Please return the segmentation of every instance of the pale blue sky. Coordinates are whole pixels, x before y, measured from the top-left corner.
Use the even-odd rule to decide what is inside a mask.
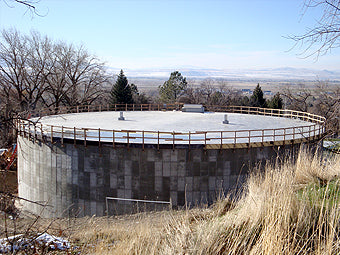
[[[310,10],[301,19],[303,0],[167,0],[41,0],[36,8],[42,17],[25,14],[25,8],[8,0],[6,5],[4,0],[0,0],[0,29],[13,27],[24,33],[28,33],[33,29],[56,40],[64,40],[70,43],[82,44],[92,53],[96,55],[110,66],[117,68],[129,69],[140,68],[175,68],[188,67],[230,69],[293,67],[301,67],[319,69],[339,70],[340,50],[335,50],[316,61],[312,58],[304,59],[296,55],[301,51],[297,48],[289,51],[293,45],[293,41],[287,40],[284,36],[303,33],[307,27],[313,27],[322,12],[318,9]]]

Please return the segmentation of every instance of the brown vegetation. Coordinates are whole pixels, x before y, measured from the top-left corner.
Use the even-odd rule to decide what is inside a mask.
[[[265,172],[257,172],[250,176],[245,186],[245,193],[236,201],[232,202],[228,199],[221,199],[210,208],[204,209],[185,209],[178,211],[167,211],[155,213],[146,213],[128,216],[55,220],[51,225],[41,219],[41,226],[49,225],[50,232],[61,234],[71,240],[81,254],[339,254],[340,250],[339,229],[340,225],[340,158],[336,156],[323,160],[317,155],[312,155],[302,151],[294,165],[290,160],[280,166],[274,166],[268,165]]]

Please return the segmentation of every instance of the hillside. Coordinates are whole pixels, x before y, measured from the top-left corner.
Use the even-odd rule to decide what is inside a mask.
[[[340,158],[336,157],[322,162],[318,156],[313,157],[305,152],[301,152],[295,165],[287,162],[280,167],[267,166],[264,174],[256,173],[250,176],[245,187],[246,191],[237,202],[232,202],[226,198],[216,203],[212,208],[187,210],[176,212],[165,212],[159,215],[145,216],[129,221],[122,220],[119,224],[106,224],[88,228],[89,230],[78,231],[73,237],[86,243],[97,242],[94,250],[98,254],[242,254],[339,254],[340,250],[339,229],[340,221]],[[91,224],[97,225],[94,220]]]
[[[267,165],[264,173],[256,171],[250,176],[244,188],[244,192],[236,202],[224,197],[209,208],[184,209],[177,211],[167,211],[106,218],[99,218],[95,217],[75,219],[56,220],[51,223],[47,220],[39,220],[39,227],[48,226],[50,233],[60,235],[69,240],[74,248],[70,250],[84,254],[340,254],[339,230],[340,224],[340,156],[329,157],[325,161],[302,150],[295,164],[287,160],[280,166]]]
[[[294,165],[289,159],[285,160],[281,166],[266,165],[265,172],[254,171],[249,177],[244,187],[244,191],[236,202],[228,198],[222,198],[209,208],[198,208],[145,213],[124,216],[108,217],[92,217],[48,220],[46,219],[21,217],[13,221],[8,219],[6,224],[2,226],[2,233],[12,234],[14,230],[18,233],[26,231],[26,235],[34,238],[34,233],[47,233],[64,238],[70,242],[71,246],[68,253],[95,254],[340,254],[339,228],[340,224],[340,155],[329,156],[325,159],[302,150]],[[50,250],[35,244],[33,250],[44,253]]]

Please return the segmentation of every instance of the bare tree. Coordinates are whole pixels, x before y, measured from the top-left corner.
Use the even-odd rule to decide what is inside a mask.
[[[16,100],[21,107],[21,110],[25,110],[26,106],[25,97],[26,85],[27,63],[29,52],[27,49],[27,43],[19,33],[15,30],[2,30],[2,42],[0,42],[0,85],[3,92],[9,94],[11,90],[15,90],[16,94],[15,93]]]
[[[16,108],[15,102],[13,99],[13,91],[10,86],[7,86],[0,90],[0,146],[6,146],[6,147],[13,143],[14,139],[12,135],[11,131],[13,127],[12,119],[15,112],[15,106]]]
[[[4,90],[3,93],[8,94],[13,90],[15,91],[16,99],[22,110],[34,110],[39,104],[43,104],[47,106],[59,106],[62,104],[72,106],[86,104],[90,104],[100,96],[102,92],[102,85],[107,81],[107,77],[104,66],[97,58],[88,53],[86,49],[82,46],[78,47],[61,42],[57,43],[52,42],[47,36],[43,37],[37,32],[32,32],[27,36],[20,35],[18,31],[12,29],[10,30],[3,30],[0,45],[0,89]]]
[[[195,87],[191,85],[190,84],[187,88],[186,93],[180,98],[179,102],[183,103],[196,104],[202,104],[203,102],[202,96],[200,92],[200,88]]]
[[[340,47],[340,0],[305,0],[304,7],[304,14],[308,9],[315,8],[320,8],[324,11],[314,27],[307,29],[305,33],[301,35],[295,35],[287,37],[296,41],[296,45],[300,45],[304,47],[303,55],[308,57],[313,55],[317,58],[321,55],[325,55],[333,49]],[[326,126],[331,132],[339,134],[339,109],[340,100],[338,88],[334,91],[329,90],[328,86],[320,84],[317,87],[317,92],[314,96],[315,99],[311,110],[327,118]],[[311,97],[311,93],[305,89],[299,91],[299,94],[295,93],[288,89],[285,89],[284,94],[288,100],[288,103],[292,103],[293,108],[300,108],[296,106],[302,106],[302,110],[307,110],[308,106],[306,105],[307,99]]]
[[[310,106],[310,100],[311,100],[313,96],[311,90],[307,88],[303,85],[300,85],[298,88],[294,89],[290,86],[283,88],[281,92],[280,93],[283,97],[284,98],[285,106],[289,108],[289,109],[307,112],[309,110]]]
[[[67,81],[67,76],[63,68],[65,65],[63,56],[60,45],[53,45],[52,56],[50,59],[49,66],[50,70],[45,75],[46,88],[46,92],[42,98],[43,105],[50,107],[59,108],[62,104],[63,99],[68,92],[69,87]]]
[[[334,135],[339,134],[340,128],[340,86],[330,86],[324,81],[318,81],[318,82],[313,90],[308,89],[302,85],[297,88],[293,89],[289,87],[284,88],[281,92],[283,96],[285,102],[285,106],[290,109],[301,111],[310,112],[326,117],[326,128],[329,133]]]
[[[223,99],[222,100],[219,104],[226,105],[230,105],[234,104],[235,105],[238,100],[239,99],[236,91],[234,91],[233,87],[228,84],[229,83],[222,79],[218,79],[220,80],[217,80],[218,85],[218,89],[217,92],[219,92],[223,95]]]
[[[47,37],[33,31],[28,35],[22,35],[15,29],[2,30],[0,40],[0,90],[1,116],[2,120],[10,119],[13,112],[24,111],[30,112],[35,110],[40,105],[58,107],[62,105],[73,106],[77,105],[92,104],[103,92],[102,88],[103,84],[107,82],[108,76],[105,72],[104,64],[100,62],[97,58],[89,54],[83,46],[77,47],[62,42],[56,43]]]
[[[11,2],[23,5],[23,6],[27,7],[27,11],[31,12],[31,13],[36,15],[41,16],[38,12],[36,6],[40,1],[41,0],[3,0],[3,1],[8,7],[12,8],[15,6],[11,5]]]
[[[62,67],[66,75],[68,88],[64,96],[64,104],[71,106],[86,104],[90,104],[100,96],[102,92],[101,85],[107,81],[108,77],[105,73],[104,64],[100,62],[97,58],[89,54],[83,46],[77,47],[73,45],[61,45]]]
[[[325,82],[319,81],[316,87],[315,95],[316,99],[313,103],[312,111],[316,114],[326,117],[326,127],[328,131],[332,134],[339,134],[340,128],[340,86],[331,87]]]
[[[216,90],[214,84],[214,80],[210,78],[207,78],[203,80],[200,85],[200,90],[201,94],[204,98],[204,103],[209,104],[210,104],[210,101],[211,97],[215,91]]]
[[[27,36],[20,35],[18,31],[14,30],[2,30],[2,40],[0,43],[0,88],[4,94],[9,94],[14,91],[14,98],[21,111],[30,111],[35,109],[41,100],[46,88],[46,78],[51,72],[50,68],[52,49],[52,41],[46,37],[42,37],[38,32],[32,32]]]
[[[28,56],[26,70],[25,81],[25,91],[24,96],[28,106],[27,108],[32,110],[36,109],[38,103],[41,102],[43,95],[47,89],[46,82],[47,77],[51,74],[51,69],[53,61],[53,44],[51,40],[47,37],[43,37],[37,32],[33,31],[29,36],[25,36],[25,40],[27,41],[28,45]]]
[[[35,10],[36,7],[34,6],[41,1],[37,0],[14,0],[14,2],[22,4],[31,9]]]
[[[203,104],[207,106],[214,106],[218,105],[223,106],[234,104],[236,105],[240,103],[239,97],[236,91],[234,91],[232,87],[227,85],[228,83],[224,79],[216,80],[209,78],[208,79],[204,79],[201,83],[199,87],[195,87],[191,86],[187,89],[186,94],[182,99],[181,103],[182,102],[186,103]]]
[[[288,36],[288,38],[293,39],[297,44],[301,44],[305,49],[303,53],[305,55],[308,57],[312,55],[318,57],[327,53],[333,48],[336,48],[340,46],[339,40],[340,32],[340,0],[306,0],[304,6],[304,12],[311,8],[323,8],[323,13],[322,17],[318,21],[314,28],[307,29],[305,33],[301,35]]]

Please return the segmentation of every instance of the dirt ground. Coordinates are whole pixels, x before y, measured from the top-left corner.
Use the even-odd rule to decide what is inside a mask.
[[[15,171],[10,171],[0,170],[0,192],[8,192],[14,195],[17,195],[18,191],[17,172]]]

